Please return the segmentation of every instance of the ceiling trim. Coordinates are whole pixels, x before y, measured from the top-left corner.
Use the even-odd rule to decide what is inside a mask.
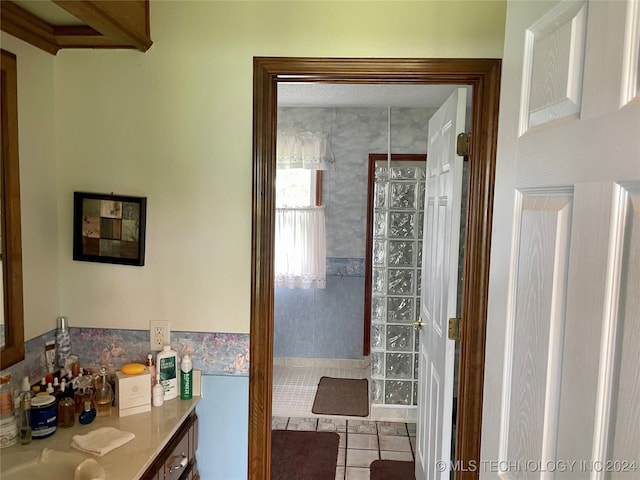
[[[72,26],[54,25],[42,19],[11,1],[3,0],[0,4],[0,29],[34,46],[54,55],[62,48],[133,48],[143,52],[147,51],[152,44],[149,25],[149,7],[148,0],[140,0],[123,3],[97,0],[54,1],[53,2],[86,24]]]

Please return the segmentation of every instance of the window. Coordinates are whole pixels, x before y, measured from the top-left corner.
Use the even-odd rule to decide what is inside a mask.
[[[275,286],[293,288],[326,288],[326,245],[324,209],[321,205],[321,171],[296,168],[294,169],[276,169],[276,213],[275,236]]]
[[[277,169],[276,176],[276,208],[291,207],[319,206],[323,203],[321,201],[322,181],[322,171],[318,170],[299,169]]]

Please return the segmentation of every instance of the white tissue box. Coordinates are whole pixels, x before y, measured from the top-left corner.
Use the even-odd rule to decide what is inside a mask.
[[[151,409],[151,378],[148,370],[143,373],[135,375],[129,375],[125,374],[120,371],[116,371],[116,388],[118,416],[122,417],[152,410]]]

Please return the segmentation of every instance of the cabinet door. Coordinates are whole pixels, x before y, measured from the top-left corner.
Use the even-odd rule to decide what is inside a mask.
[[[165,462],[164,469],[165,479],[170,480],[177,480],[181,478],[181,476],[188,468],[190,460],[189,453],[189,433],[187,432],[173,450]]]

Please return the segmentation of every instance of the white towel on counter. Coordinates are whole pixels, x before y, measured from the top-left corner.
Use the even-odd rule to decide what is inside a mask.
[[[72,440],[71,447],[84,452],[98,456],[102,456],[132,440],[135,436],[134,434],[111,427],[101,427],[83,435],[73,435]]]

